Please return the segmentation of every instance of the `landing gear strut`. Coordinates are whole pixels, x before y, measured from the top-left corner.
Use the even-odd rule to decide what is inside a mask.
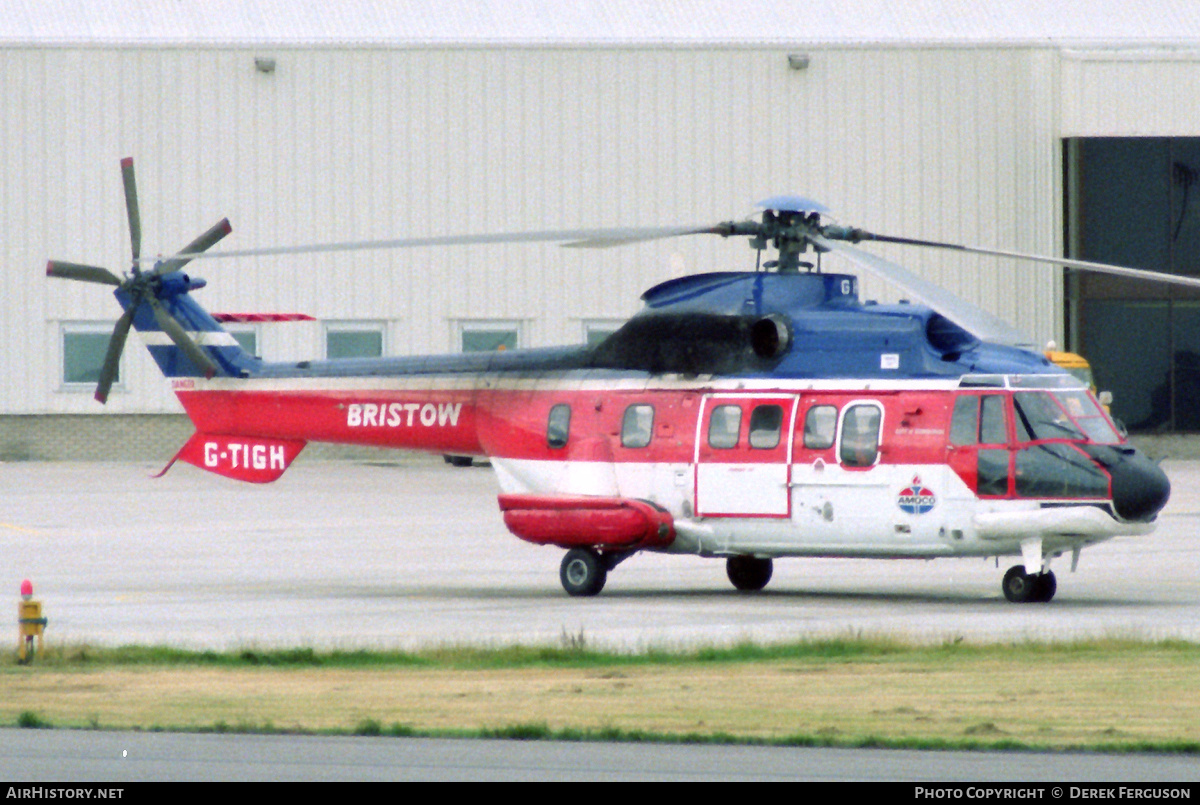
[[[1055,574],[1050,571],[1032,575],[1026,573],[1023,565],[1016,565],[1008,570],[1002,582],[1002,589],[1007,600],[1014,603],[1024,603],[1031,602],[1044,603],[1048,602],[1054,597],[1057,587]]]
[[[771,578],[773,570],[773,561],[769,558],[759,558],[747,555],[737,555],[727,558],[727,574],[730,580],[738,591],[757,591],[763,589]]]

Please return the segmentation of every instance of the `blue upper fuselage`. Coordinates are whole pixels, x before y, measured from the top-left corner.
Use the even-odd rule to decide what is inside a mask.
[[[662,320],[661,337],[670,339],[691,316],[702,323],[718,316],[750,323],[769,316],[786,321],[790,329],[790,345],[775,360],[757,360],[751,353],[737,370],[738,374],[792,378],[950,378],[968,374],[1031,374],[1063,372],[1041,354],[1011,347],[985,343],[926,306],[907,304],[890,305],[862,304],[857,295],[857,278],[852,275],[819,273],[790,274],[729,272],[697,275],[666,281],[643,294],[646,306],[625,328],[641,330],[644,339],[656,319]],[[730,350],[736,342],[737,333],[726,333]],[[629,327],[642,320],[642,328]]]
[[[1064,372],[1039,353],[983,342],[924,305],[862,305],[857,295],[857,278],[846,274],[721,272],[689,276],[663,282],[642,294],[646,307],[600,345],[427,356],[265,363],[241,351],[189,294],[204,282],[168,274],[158,297],[228,375],[286,377],[429,374],[597,369],[638,372],[792,378],[936,378],[951,379],[967,374],[1056,374]],[[750,333],[755,323],[767,317],[787,325],[787,347],[767,359],[750,348]],[[160,338],[150,350],[167,376],[198,375],[181,349]],[[133,325],[142,332],[162,331],[145,303],[140,306]],[[117,292],[124,307],[131,302],[127,295]]]

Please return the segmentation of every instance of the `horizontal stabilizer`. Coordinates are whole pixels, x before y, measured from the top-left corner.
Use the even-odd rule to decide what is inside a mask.
[[[297,313],[211,313],[212,318],[220,323],[252,323],[298,321],[317,321],[312,315]]]

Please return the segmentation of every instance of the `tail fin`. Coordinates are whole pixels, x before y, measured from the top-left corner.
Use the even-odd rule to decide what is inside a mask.
[[[246,377],[254,373],[258,363],[257,359],[245,351],[233,336],[220,325],[189,293],[205,286],[205,281],[178,271],[163,276],[154,293],[157,300],[215,367],[219,376]],[[164,329],[160,317],[156,316],[149,300],[144,297],[135,297],[119,287],[114,293],[121,305],[128,311],[136,299],[137,308],[133,317],[133,324],[164,375],[171,378],[208,376],[208,372],[197,364]]]

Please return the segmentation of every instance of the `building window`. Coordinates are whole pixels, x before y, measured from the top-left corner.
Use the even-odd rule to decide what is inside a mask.
[[[516,349],[519,345],[519,325],[514,322],[460,322],[459,338],[460,350],[464,352],[497,351]]]
[[[583,323],[584,337],[584,341],[587,346],[593,347],[601,343],[618,330],[622,326],[623,322],[611,321],[586,321]]]
[[[650,444],[654,418],[654,411],[653,406],[644,404],[633,404],[626,409],[623,419],[621,435],[621,443],[623,447],[632,448],[644,448]]]
[[[225,325],[226,330],[237,342],[245,352],[252,356],[260,357],[258,350],[258,327],[251,325]]]
[[[326,325],[326,358],[331,359],[365,357],[379,357],[383,355],[384,347],[383,325],[376,323],[331,323]]]
[[[113,324],[76,324],[64,325],[62,329],[62,381],[64,385],[90,389],[98,382],[112,332]],[[113,386],[118,386],[123,378],[119,362],[117,374]]]

